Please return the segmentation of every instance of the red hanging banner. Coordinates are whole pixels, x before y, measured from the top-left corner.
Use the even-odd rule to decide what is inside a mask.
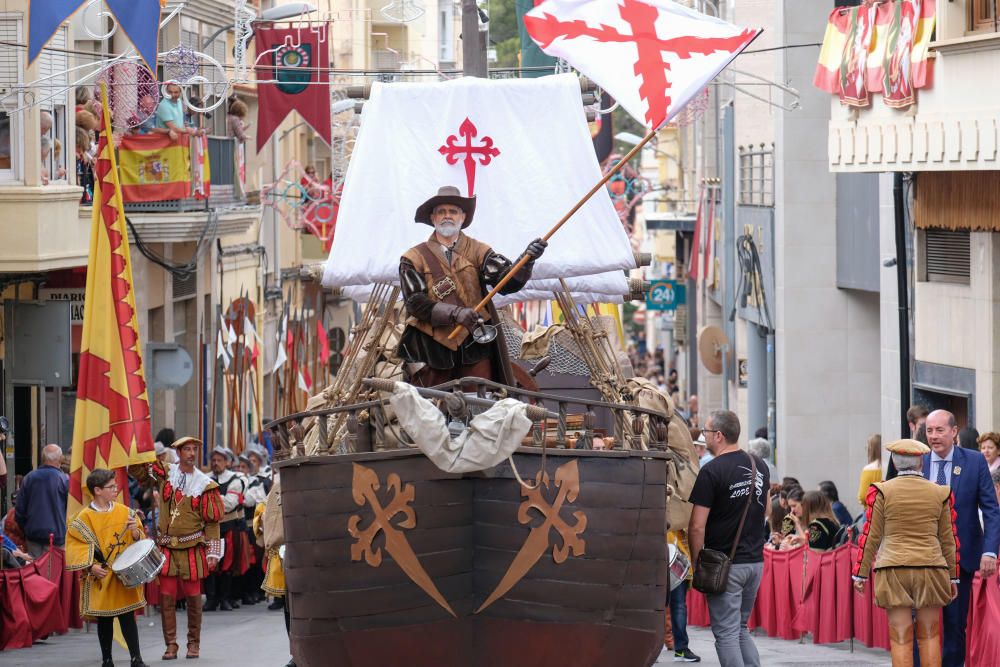
[[[331,139],[330,93],[329,86],[329,47],[325,38],[326,32],[299,28],[262,28],[255,31],[257,61],[256,68],[259,100],[258,115],[257,148],[258,153],[290,111],[295,110],[329,146]]]

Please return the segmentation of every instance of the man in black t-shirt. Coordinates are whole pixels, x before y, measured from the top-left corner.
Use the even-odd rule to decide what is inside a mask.
[[[767,537],[765,522],[770,506],[768,469],[762,460],[739,448],[740,423],[736,415],[728,410],[718,410],[710,415],[702,431],[709,451],[716,457],[701,468],[689,498],[693,506],[689,527],[689,538],[693,562],[697,564],[701,549],[708,548],[730,554],[749,498],[749,505],[732,563],[726,593],[706,595],[717,654],[722,667],[760,667],[758,652],[747,627],[747,622],[755,601],[763,570],[763,547]],[[754,465],[756,469],[755,479],[752,474]]]

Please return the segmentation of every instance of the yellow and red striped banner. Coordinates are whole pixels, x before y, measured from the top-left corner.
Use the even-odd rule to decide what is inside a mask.
[[[149,407],[143,371],[128,239],[111,133],[111,121],[105,87],[102,83],[103,120],[94,170],[95,182],[91,239],[88,263],[84,313],[70,472],[70,490],[66,516],[72,519],[91,499],[85,484],[87,476],[96,468],[116,469],[120,500],[128,489],[125,466],[154,460],[155,455],[151,432]]]
[[[876,5],[834,9],[830,14],[813,82],[817,88],[840,96],[843,103],[852,106],[868,106],[871,93],[881,93],[887,106],[904,107],[914,103],[914,90],[931,87],[933,79],[933,61],[928,59],[928,51],[936,20],[936,0],[896,0]]]
[[[119,149],[119,158],[121,173],[121,189],[124,202],[142,202],[184,199],[192,196],[190,142],[187,134],[172,140],[167,134],[153,134],[122,137]]]

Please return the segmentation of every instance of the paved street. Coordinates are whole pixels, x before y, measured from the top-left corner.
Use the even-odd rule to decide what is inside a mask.
[[[179,662],[160,662],[164,648],[158,615],[139,617],[139,631],[143,657],[148,664],[179,665],[206,667],[282,667],[289,659],[283,616],[280,611],[268,611],[265,605],[259,605],[230,612],[213,612],[204,614],[200,661],[185,661],[186,629],[186,617],[184,611],[178,611]],[[0,664],[5,667],[97,667],[100,663],[100,650],[96,634],[96,626],[92,626],[89,634],[84,631],[71,631],[67,636],[56,636],[31,648],[0,653]],[[128,652],[123,648],[115,644],[114,655],[117,667],[128,666]]]
[[[850,653],[850,645],[846,642],[836,645],[817,646],[807,642],[802,644],[758,635],[755,640],[760,654],[762,667],[778,667],[796,665],[809,665],[813,667],[842,666],[867,667],[892,665],[887,651],[868,649],[856,641],[854,653]],[[689,628],[690,649],[702,658],[701,665],[718,666],[714,645],[714,639],[709,628]],[[664,651],[659,660],[655,663],[656,667],[678,664],[673,662],[672,652]]]
[[[269,612],[262,604],[228,613],[217,612],[205,614],[201,654],[197,667],[282,667],[289,659],[282,615],[279,611]],[[854,653],[850,653],[848,645],[822,646],[758,637],[756,640],[764,667],[779,667],[785,665],[808,665],[818,667],[830,665],[882,666],[891,664],[887,653],[857,646]],[[100,663],[95,626],[90,633],[73,630],[69,635],[54,637],[31,648],[0,653],[0,663],[6,667],[93,667]],[[159,664],[163,648],[158,616],[140,618],[140,634],[144,659],[151,664]],[[690,632],[692,650],[703,658],[703,665],[717,665],[711,631],[693,627]],[[181,662],[172,664],[183,665],[185,627],[184,614],[179,614],[178,635],[181,639]],[[116,645],[115,655],[118,666],[128,665],[127,652]],[[656,665],[673,665],[672,654],[665,651]]]

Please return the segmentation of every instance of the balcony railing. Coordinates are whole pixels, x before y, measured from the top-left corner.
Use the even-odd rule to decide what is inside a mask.
[[[209,171],[209,197],[201,198],[191,195],[184,198],[168,199],[153,201],[124,201],[125,212],[198,212],[244,204],[246,199],[239,173],[242,159],[242,148],[234,137],[207,136],[207,159]],[[190,181],[194,183],[196,179],[196,165],[192,158]]]

